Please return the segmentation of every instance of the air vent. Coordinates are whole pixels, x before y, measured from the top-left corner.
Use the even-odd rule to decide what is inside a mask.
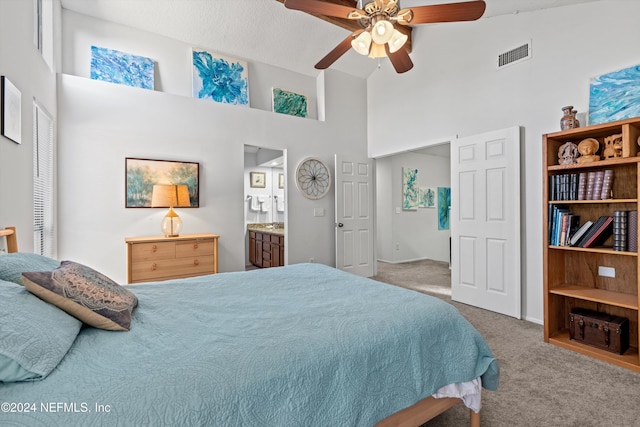
[[[531,48],[531,42],[527,43],[523,45],[506,52],[498,55],[498,69],[529,59],[531,56],[532,51]]]

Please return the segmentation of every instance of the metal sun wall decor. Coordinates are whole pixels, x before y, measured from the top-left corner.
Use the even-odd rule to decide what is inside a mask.
[[[154,184],[166,184],[187,185],[189,192],[191,207],[199,207],[199,162],[189,162],[132,158],[125,158],[125,166],[126,208],[150,208]]]
[[[279,113],[291,115],[306,118],[308,115],[307,97],[303,95],[277,88],[273,88],[272,91],[273,96],[272,97],[273,111]]]
[[[438,187],[438,230],[448,230],[450,222],[449,217],[450,217],[450,213],[451,197],[450,199],[451,192],[449,187]]]
[[[418,174],[418,169],[402,167],[402,210],[416,210],[419,204],[419,188],[417,180]]]
[[[192,49],[193,64],[192,97],[200,99],[207,99],[222,103],[249,107],[248,69],[247,62],[210,52]]]
[[[640,116],[640,65],[630,67],[598,76],[590,80],[590,90],[588,124],[590,125],[604,123],[634,117]]]
[[[134,87],[152,90],[154,89],[154,81],[155,63],[153,59],[144,57],[106,48],[91,46],[91,54],[90,77],[91,79],[109,82]]]

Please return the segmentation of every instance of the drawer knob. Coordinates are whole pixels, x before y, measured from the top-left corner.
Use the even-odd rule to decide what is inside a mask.
[[[198,247],[198,243],[194,243],[193,247],[194,245],[194,249],[197,249]]]
[[[195,266],[199,265],[199,261],[200,260],[196,259],[194,261],[194,266]]]
[[[157,269],[157,264],[155,263],[153,263],[151,267],[151,270],[154,271]]]
[[[154,244],[152,247],[152,252],[156,252],[157,250],[157,245]]]

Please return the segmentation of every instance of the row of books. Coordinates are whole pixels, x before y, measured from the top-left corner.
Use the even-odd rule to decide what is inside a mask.
[[[557,174],[549,177],[549,194],[550,200],[604,200],[612,198],[613,179],[614,171],[610,169],[604,170],[574,173]]]
[[[617,251],[623,251],[638,252],[638,211],[615,211],[612,216],[601,216],[595,220],[589,220],[580,224],[580,215],[574,215],[567,206],[559,205],[551,205],[549,211],[549,220],[548,241],[551,246],[569,246],[587,248],[601,246],[609,237],[613,236],[613,249]]]

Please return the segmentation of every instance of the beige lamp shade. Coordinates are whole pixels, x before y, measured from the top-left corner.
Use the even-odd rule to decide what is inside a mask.
[[[191,207],[189,193],[187,185],[159,184],[155,184],[153,187],[151,207]]]
[[[165,237],[178,237],[182,227],[182,220],[173,209],[173,207],[186,207],[190,206],[190,199],[187,185],[172,185],[156,184],[153,188],[151,207],[170,207],[161,224],[161,229]]]

